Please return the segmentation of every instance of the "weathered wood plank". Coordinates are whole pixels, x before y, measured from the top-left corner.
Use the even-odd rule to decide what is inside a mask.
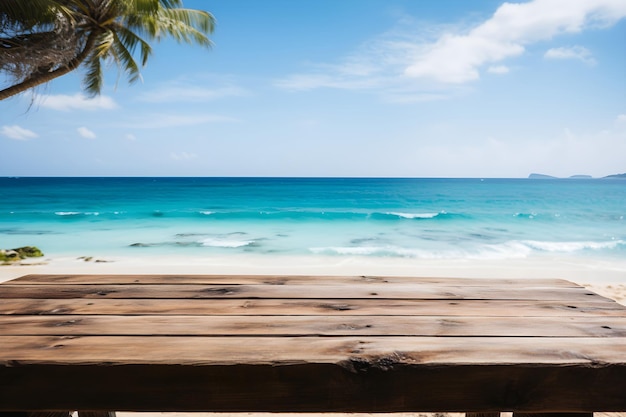
[[[351,316],[365,315],[458,316],[482,316],[523,317],[626,316],[626,307],[611,300],[585,301],[450,300],[416,300],[318,299],[291,300],[285,299],[250,299],[246,300],[230,299],[93,299],[89,298],[69,299],[3,299],[0,303],[0,315],[95,315],[137,315],[141,314],[158,315],[332,315]]]
[[[49,316],[40,317],[22,316],[0,316],[0,334],[7,336],[12,335],[102,336],[109,335],[147,335],[204,336],[282,336],[444,336],[489,337],[626,337],[626,317],[561,317],[547,318],[537,317],[532,319],[515,317],[466,317],[430,316],[417,317],[405,316],[361,316],[349,317],[327,316],[179,316],[94,316],[66,315],[61,317]]]
[[[466,287],[434,285],[388,284],[373,284],[365,286],[349,285],[214,285],[171,285],[167,284],[157,285],[150,284],[142,285],[81,285],[71,284],[59,286],[46,286],[25,284],[19,285],[3,284],[0,290],[0,298],[139,298],[168,299],[179,298],[202,299],[239,298],[281,298],[304,299],[320,298],[407,299],[438,299],[442,300],[471,299],[549,300],[572,301],[609,300],[584,288],[562,288],[558,289],[530,288]]]
[[[0,411],[90,410],[181,411],[349,411],[587,412],[626,409],[626,308],[576,285],[558,280],[511,280],[417,279],[394,277],[319,277],[252,276],[77,276],[30,276],[0,286]]]
[[[460,337],[236,337],[91,336],[0,336],[0,365],[13,366],[17,364],[120,364],[179,364],[205,366],[224,365],[238,365],[310,363],[357,363],[362,359],[397,366],[482,364],[486,366],[503,365],[512,368],[519,364],[552,364],[564,366],[578,364],[594,367],[626,365],[624,350],[626,338],[614,337],[608,338]]]
[[[0,409],[85,409],[139,411],[213,411],[384,412],[457,411],[493,412],[497,410],[533,412],[568,411],[618,411],[626,408],[623,366],[597,367],[582,365],[537,366],[533,365],[507,366],[491,366],[477,365],[431,366],[395,365],[391,361],[371,362],[363,360],[350,367],[343,364],[323,364],[295,363],[285,366],[266,364],[250,366],[184,366],[180,365],[84,366],[53,366],[35,365],[0,368]],[[19,389],[17,382],[31,388],[27,391]],[[49,384],[52,380],[64,383]]]
[[[254,284],[283,285],[313,284],[320,285],[393,283],[400,284],[428,284],[462,286],[486,286],[529,287],[572,288],[581,286],[566,280],[558,279],[494,279],[472,278],[439,278],[396,276],[343,276],[321,275],[312,276],[306,275],[168,275],[96,274],[76,274],[64,275],[42,274],[33,274],[24,276],[8,282],[12,284],[34,284],[47,285],[70,284],[184,284],[219,285]]]

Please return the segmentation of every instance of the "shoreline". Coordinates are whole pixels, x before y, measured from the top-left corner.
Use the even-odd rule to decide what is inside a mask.
[[[170,274],[209,275],[213,274],[234,275],[361,275],[451,278],[491,278],[566,279],[626,305],[626,260],[595,258],[545,257],[499,260],[471,260],[465,259],[445,260],[380,257],[336,256],[303,256],[239,254],[215,257],[148,256],[134,257],[77,255],[73,256],[45,256],[41,258],[30,258],[17,264],[0,266],[0,283],[29,274]]]

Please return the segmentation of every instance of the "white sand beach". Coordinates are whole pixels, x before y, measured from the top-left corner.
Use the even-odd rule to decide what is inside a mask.
[[[552,278],[569,280],[626,305],[626,260],[581,259],[569,257],[555,257],[496,260],[421,260],[408,258],[312,256],[300,257],[293,256],[237,255],[218,257],[143,257],[131,258],[94,256],[87,254],[79,257],[55,257],[33,258],[18,264],[0,266],[0,283],[28,274],[152,274],[250,274],[269,275],[280,274],[303,275],[366,275],[389,276],[481,278],[520,278],[535,279]]]

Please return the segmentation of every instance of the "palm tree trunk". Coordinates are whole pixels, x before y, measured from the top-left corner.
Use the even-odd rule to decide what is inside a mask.
[[[37,73],[31,76],[25,80],[0,91],[0,101],[6,99],[42,84],[49,82],[74,70],[79,67],[92,51],[95,45],[99,32],[94,32],[90,33],[84,47],[76,57],[75,57],[66,64],[52,71]]]

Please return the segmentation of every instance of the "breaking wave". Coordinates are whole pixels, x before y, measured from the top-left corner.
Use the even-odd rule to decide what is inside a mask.
[[[526,241],[510,241],[498,244],[474,245],[465,248],[461,247],[449,247],[436,249],[416,248],[409,248],[390,245],[380,246],[341,246],[313,247],[309,249],[313,254],[356,256],[373,256],[413,258],[420,259],[463,259],[482,260],[513,259],[526,258],[533,255],[547,252],[565,254],[586,251],[610,251],[626,248],[626,241],[620,240],[600,242],[560,242]]]

